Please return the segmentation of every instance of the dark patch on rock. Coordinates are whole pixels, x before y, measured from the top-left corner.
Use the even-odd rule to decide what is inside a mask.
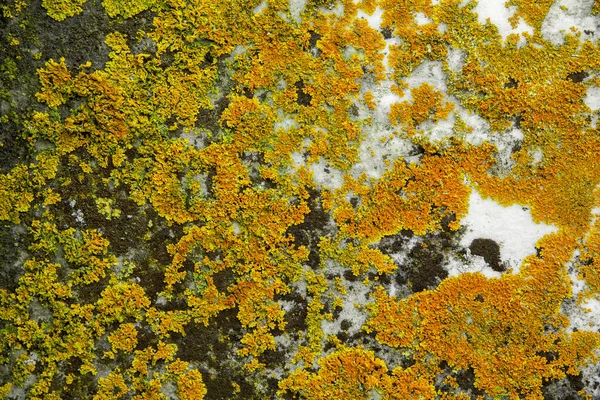
[[[471,254],[483,257],[486,262],[493,270],[499,272],[503,272],[506,270],[505,266],[501,263],[500,254],[500,249],[498,244],[494,241],[490,239],[478,238],[474,239],[469,247]]]
[[[164,269],[154,263],[151,263],[149,258],[145,253],[141,253],[134,258],[134,262],[136,263],[136,269],[138,273],[143,271],[143,279],[140,280],[140,284],[149,298],[154,299],[159,292],[163,291],[165,286],[164,281]],[[136,276],[136,270],[132,275]]]
[[[391,284],[391,275],[386,273],[382,273],[384,274],[378,274],[376,279],[384,285],[388,285]]]
[[[200,109],[196,117],[196,126],[199,128],[208,129],[214,136],[219,132],[220,128],[219,120],[214,109]]]
[[[309,29],[308,33],[310,34],[309,45],[310,48],[315,48],[317,45],[317,43],[322,37],[323,36],[313,31],[310,31]]]
[[[518,142],[514,144],[511,150],[512,154],[514,154],[518,152],[522,149],[522,142]]]
[[[208,199],[215,199],[214,183],[214,179],[217,175],[216,168],[215,166],[209,166],[207,169],[207,175],[205,183],[206,183],[206,192],[205,197]]]
[[[311,106],[312,96],[304,90],[305,88],[304,82],[301,80],[297,82],[296,81],[295,86],[297,90],[297,104],[303,106]]]
[[[332,343],[328,341],[324,344],[323,348],[323,352],[324,354],[335,348],[334,344],[332,344]]]
[[[217,289],[221,293],[226,293],[229,286],[236,282],[236,276],[234,272],[230,269],[226,269],[216,273],[212,275],[213,281]]]
[[[332,314],[334,320],[338,319],[341,314],[342,308],[337,307],[333,309]]]
[[[522,113],[518,113],[514,118],[514,126],[516,129],[520,129],[523,117],[522,118]]]
[[[543,399],[548,400],[580,400],[583,398],[578,395],[578,393],[571,388],[568,380],[564,379],[559,381],[548,381],[543,378],[542,385],[542,393]]]
[[[504,84],[504,88],[517,88],[518,86],[518,82],[514,79],[511,77],[509,77],[509,81],[508,82]]]
[[[325,234],[325,229],[329,221],[329,214],[323,210],[321,203],[320,195],[317,190],[310,189],[307,202],[310,212],[304,216],[304,221],[300,224],[288,227],[287,234],[293,235],[295,247],[305,246],[309,249],[308,265],[313,268],[317,268],[320,264],[320,259],[318,246],[319,238]]]
[[[244,96],[245,97],[251,99],[254,97],[254,92],[250,89],[246,87],[244,87],[242,91],[242,93]]]
[[[6,174],[7,173],[18,164],[27,164],[30,160],[30,152],[28,151],[29,145],[25,140],[26,134],[20,134],[22,131],[22,127],[20,123],[16,123],[12,120],[7,122],[0,122],[0,142],[3,146],[0,146],[0,173]],[[2,103],[2,99],[0,97],[0,103]]]
[[[574,375],[567,374],[567,378],[571,386],[574,390],[578,392],[584,389],[585,385],[582,378],[582,374]]]
[[[213,54],[209,51],[205,54],[203,67],[207,67],[215,63],[215,59],[213,55]]]
[[[83,363],[78,357],[72,357],[67,360],[59,363],[59,370],[63,372],[55,375],[50,388],[53,391],[61,392],[61,399],[72,400],[91,397],[98,390],[97,381],[91,374],[81,374],[79,370]],[[66,385],[66,376],[70,374],[74,377],[72,384]],[[68,390],[63,389],[68,388]]]
[[[214,362],[216,367],[222,361],[233,355],[232,343],[237,343],[241,338],[242,327],[237,317],[238,308],[222,310],[215,318],[215,321],[207,326],[196,323],[189,323],[185,328],[186,335],[176,334],[171,335],[178,345],[177,357],[185,361],[194,362],[204,362],[212,358],[206,355],[213,354],[216,358]],[[229,335],[230,341],[218,340],[222,334]]]
[[[274,298],[275,301],[290,301],[293,305],[290,311],[285,313],[284,318],[286,325],[285,331],[296,337],[298,331],[305,331],[307,328],[306,320],[308,301],[296,292],[292,292],[284,295],[280,294],[276,294]]]
[[[389,274],[381,274],[373,272],[368,272],[367,276],[370,281],[377,281],[384,285],[389,285],[391,282],[391,278]]]
[[[175,61],[175,53],[169,50],[165,51],[160,54],[160,58],[161,66],[166,68],[172,66]]]
[[[307,263],[312,269],[317,269],[319,266],[321,261],[320,256],[318,250],[314,249],[310,249],[308,258]]]
[[[20,265],[13,265],[17,259],[20,251],[27,249],[26,236],[17,233],[11,226],[12,224],[2,221],[0,224],[0,267],[0,289],[5,289],[12,293],[17,289],[19,279],[24,271]]]
[[[354,274],[352,270],[350,269],[346,269],[343,275],[346,280],[350,282],[355,282],[360,280],[360,277]]]
[[[88,284],[81,288],[78,288],[74,291],[76,294],[77,301],[82,304],[93,304],[97,302],[100,298],[102,292],[108,285],[106,281],[100,279],[100,281]]]
[[[219,120],[221,116],[225,109],[227,109],[229,105],[231,102],[229,98],[225,96],[223,96],[214,102],[214,107],[213,111],[215,115]]]
[[[448,273],[443,267],[443,255],[430,247],[415,246],[409,253],[409,258],[411,261],[411,267],[407,272],[407,278],[411,284],[413,292],[418,292],[436,287],[442,280],[448,277]]]
[[[278,349],[272,350],[267,349],[258,357],[258,361],[265,364],[271,368],[275,368],[279,366],[284,366],[286,361],[286,355],[284,351]]]
[[[225,109],[229,106],[230,100],[228,96],[231,92],[233,87],[230,76],[231,72],[228,66],[227,56],[223,55],[218,58],[216,62],[217,68],[217,76],[215,85],[220,88],[220,93],[219,98],[214,101],[214,107],[211,109],[200,109],[196,117],[196,127],[210,131],[213,137],[217,139],[221,131],[220,118]]]
[[[152,235],[151,241],[149,247],[152,252],[152,256],[157,260],[159,264],[163,265],[167,265],[171,263],[172,257],[167,250],[167,246],[175,242],[171,236],[175,236],[172,229],[168,227],[163,227]]]
[[[394,235],[383,237],[377,245],[377,248],[383,253],[388,255],[393,254],[397,254],[401,252],[405,249],[406,238],[401,234],[397,234],[399,235]]]
[[[336,334],[336,336],[341,343],[347,344],[349,339],[349,335],[347,332],[341,331]]]
[[[445,263],[444,253],[455,252],[459,249],[458,239],[462,234],[462,230],[452,231],[449,224],[456,219],[452,213],[444,217],[441,222],[441,229],[434,233],[428,234],[421,238],[422,242],[411,248],[406,248],[410,238],[414,236],[413,232],[406,230],[401,231],[399,235],[391,236],[383,239],[378,246],[381,252],[388,255],[396,253],[408,252],[406,260],[401,266],[396,262],[398,268],[390,278],[393,276],[397,284],[403,286],[411,286],[413,292],[434,288],[449,275],[444,267]],[[385,285],[389,282],[385,276],[377,276]]]
[[[454,232],[450,227],[450,224],[456,221],[456,217],[454,213],[451,213],[446,215],[442,218],[440,223],[442,228],[442,231],[446,234]]]
[[[212,374],[208,371],[201,371],[202,373],[207,392],[204,398],[210,400],[250,399],[259,398],[259,396],[256,392],[256,387],[247,382],[242,376],[242,372],[235,371],[230,368],[220,368],[218,374]],[[235,395],[234,391],[233,383],[237,383],[240,388],[240,393]]]
[[[138,333],[137,332],[137,337],[138,341],[136,346],[136,350],[142,350],[147,348],[151,346],[155,346],[158,342],[158,338],[154,331],[145,325],[137,329]]]
[[[425,151],[424,147],[418,144],[413,144],[413,146],[408,155],[409,156],[419,156],[424,154],[425,152]]]
[[[572,73],[571,73],[567,75],[567,79],[570,80],[575,83],[580,83],[589,76],[589,73],[585,71],[580,71]]]
[[[341,321],[340,328],[344,331],[346,331],[352,327],[353,325],[352,321],[348,320],[349,319],[345,319]]]
[[[353,104],[349,107],[348,111],[351,116],[355,117],[355,118],[359,116],[359,111],[358,107],[354,104]]]
[[[470,393],[474,396],[482,396],[485,394],[482,390],[475,388],[474,383],[475,385],[475,374],[473,368],[469,368],[469,369],[458,372],[456,376],[456,380],[460,388],[465,391]]]
[[[536,257],[540,258],[544,258],[542,257],[543,247],[537,247],[536,245],[535,249],[536,253]]]
[[[558,353],[554,351],[540,351],[536,352],[536,355],[543,358],[548,362],[552,362],[556,360],[558,357]]]
[[[381,29],[380,31],[384,39],[391,39],[393,34],[393,32],[392,28],[388,26]]]

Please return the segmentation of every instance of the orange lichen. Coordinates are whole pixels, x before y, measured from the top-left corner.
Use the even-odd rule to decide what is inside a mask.
[[[515,6],[517,10],[509,20],[513,28],[517,27],[519,23],[519,19],[522,18],[529,24],[533,26],[536,30],[540,31],[544,20],[550,8],[555,3],[551,0],[534,1],[518,0],[510,0],[506,3],[506,7]]]
[[[279,383],[280,394],[288,392],[300,394],[303,398],[312,399],[320,399],[341,398],[364,399],[370,398],[377,392],[385,398],[398,399],[417,397],[429,398],[435,396],[435,391],[432,385],[425,380],[423,376],[419,376],[420,370],[412,367],[405,370],[396,367],[390,374],[384,361],[375,357],[373,352],[366,350],[361,347],[353,348],[342,346],[333,353],[320,359],[318,372],[314,373],[301,369],[296,370]]]
[[[186,400],[190,400],[203,399],[207,391],[202,379],[202,375],[196,370],[190,370],[179,376],[177,380],[177,394],[179,399]]]
[[[398,25],[393,32],[403,40],[403,44],[390,46],[389,63],[394,70],[394,78],[398,83],[404,77],[409,76],[414,69],[426,60],[443,60],[447,54],[447,47],[443,38],[444,36],[439,30],[438,24],[432,23],[424,25],[418,25],[414,23],[408,25]]]
[[[131,318],[141,319],[143,309],[149,306],[150,302],[146,296],[142,287],[134,283],[124,282],[116,282],[104,289],[98,302],[98,312],[100,316],[108,321],[117,321],[122,322],[127,318]]]
[[[431,85],[425,82],[419,86],[411,89],[411,96],[413,100],[410,102],[406,101],[392,104],[390,112],[390,121],[395,124],[399,123],[403,125],[408,135],[413,134],[414,128],[425,121],[430,119],[436,122],[441,119],[446,119],[455,106],[450,102],[442,102],[443,96],[441,91],[437,90]]]
[[[534,258],[530,260],[531,266],[520,275],[505,276],[500,279],[487,280],[480,274],[467,274],[445,280],[435,291],[419,293],[399,303],[379,289],[375,295],[376,302],[372,306],[373,317],[366,325],[367,331],[375,331],[379,341],[410,353],[414,359],[426,366],[445,360],[453,370],[474,369],[476,378],[475,386],[491,396],[512,396],[523,395],[533,398],[539,398],[542,379],[553,379],[565,377],[565,373],[578,374],[577,367],[588,361],[595,359],[593,354],[577,350],[584,340],[592,349],[597,347],[600,336],[591,332],[567,335],[563,329],[568,325],[559,311],[561,301],[570,295],[564,287],[564,275],[554,269],[552,257],[549,253],[544,261]],[[558,356],[550,360],[539,355],[545,352],[556,352]],[[552,326],[555,331],[548,331],[547,326]],[[542,268],[544,272],[533,272]]]
[[[130,352],[134,350],[137,344],[137,330],[133,323],[128,323],[118,326],[120,327],[109,335],[108,340],[112,347],[113,352],[121,350],[126,352]]]
[[[591,229],[583,244],[583,250],[580,256],[579,269],[580,278],[585,280],[587,287],[580,295],[579,301],[594,297],[600,300],[600,222],[596,220]]]
[[[118,399],[122,398],[126,395],[129,390],[126,384],[123,376],[117,371],[109,373],[109,375],[103,378],[100,378],[98,384],[99,388],[98,393],[94,396],[93,400],[101,400]]]
[[[371,188],[366,184],[348,177],[343,187],[336,192],[339,206],[333,210],[333,215],[343,234],[363,240],[368,244],[378,241],[384,236],[395,234],[403,229],[409,229],[419,234],[439,229],[442,218],[451,214],[455,215],[458,222],[466,214],[470,190],[464,183],[464,176],[469,174],[478,175],[484,173],[486,166],[493,165],[490,156],[492,148],[483,146],[477,149],[457,145],[439,154],[431,154],[423,157],[420,164],[407,164],[402,161],[396,161],[391,169]],[[351,189],[355,194],[366,193],[360,197],[362,205],[356,211],[343,199]],[[457,222],[452,224],[453,229],[460,227]]]
[[[51,107],[55,107],[64,104],[72,90],[72,77],[65,64],[65,60],[64,57],[58,62],[51,60],[46,63],[46,68],[38,71],[40,82],[42,86],[40,91],[36,96],[39,101],[44,101]]]
[[[566,264],[571,262],[588,285],[578,301],[600,293],[598,222],[589,223],[598,201],[600,139],[584,99],[589,88],[598,84],[599,56],[597,43],[567,34],[563,45],[553,45],[542,37],[539,29],[551,3],[510,0],[516,8],[513,25],[523,17],[537,32],[503,40],[493,23],[479,24],[474,2],[417,0],[308,1],[299,13],[286,1],[140,1],[104,0],[101,5],[117,25],[148,10],[153,21],[134,37],[115,32],[105,36],[110,52],[105,67],[87,62],[74,69],[70,59],[48,60],[39,71],[39,103],[23,125],[32,161],[12,163],[0,176],[0,220],[9,221],[17,237],[24,222],[27,246],[19,256],[15,278],[0,289],[0,361],[10,366],[10,383],[0,382],[0,395],[22,386],[31,398],[58,398],[69,391],[88,390],[81,398],[164,398],[170,389],[182,398],[210,397],[198,368],[212,372],[221,361],[213,348],[225,347],[228,372],[239,367],[232,396],[246,396],[243,379],[268,379],[269,359],[292,321],[297,323],[279,387],[282,393],[314,398],[468,398],[458,376],[472,369],[476,388],[490,396],[539,398],[543,380],[557,380],[577,373],[600,345],[596,332],[567,333],[560,305],[571,296]],[[527,256],[518,273],[488,280],[475,273],[447,279],[437,288],[400,300],[388,296],[381,285],[398,267],[378,243],[407,231],[422,237],[457,231],[467,211],[471,187],[501,203],[530,205],[534,220],[554,224],[560,231],[538,241],[539,256]],[[324,331],[346,308],[352,278],[372,291],[371,316],[365,327],[410,367],[392,369],[370,349],[348,347]],[[397,132],[385,134],[381,144],[408,139],[420,154],[385,158],[379,175],[355,174],[354,164],[360,160],[380,106],[371,87],[391,78],[393,94],[412,99],[391,105],[390,120]],[[507,129],[520,128],[524,139],[513,150],[509,168],[495,162],[502,150],[488,143],[466,144],[473,130],[460,116],[466,109],[487,121],[498,144],[507,139]],[[182,361],[185,341],[194,334],[213,334],[215,326],[232,315],[241,332],[217,331],[218,342],[199,363]],[[429,60],[443,66],[448,94],[427,83],[410,88],[408,76]],[[315,183],[316,162],[344,176],[341,188],[329,189]],[[429,140],[426,129],[441,120],[454,117],[453,139]],[[61,20],[80,11],[82,0],[41,4]],[[381,8],[383,34],[358,17],[358,9],[371,14]],[[389,72],[384,67],[385,35],[394,35],[398,43],[388,47]],[[462,66],[451,66],[446,58],[451,50],[464,53]],[[23,5],[14,1],[0,9],[11,19]],[[252,386],[259,398],[275,396],[262,382]],[[285,310],[298,295],[305,314]],[[94,378],[99,361],[111,370],[106,377]],[[351,273],[331,279],[331,268]],[[324,357],[324,346],[333,344],[337,349]],[[112,349],[99,358],[97,348]],[[22,39],[10,37],[12,48]]]

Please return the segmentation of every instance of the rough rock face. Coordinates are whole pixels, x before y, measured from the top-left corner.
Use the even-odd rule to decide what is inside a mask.
[[[599,397],[600,303],[600,165],[597,121],[600,108],[600,49],[597,42],[598,1],[269,0],[5,0],[0,7],[0,397],[11,399],[237,399],[490,398],[562,399]]]

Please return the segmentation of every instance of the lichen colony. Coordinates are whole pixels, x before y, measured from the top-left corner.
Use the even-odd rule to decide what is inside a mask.
[[[600,51],[598,1],[393,0],[3,0],[0,9],[0,396],[9,399],[452,399],[535,399],[600,398],[600,335],[597,324],[576,322],[600,307],[600,137],[597,121],[600,107]],[[506,207],[519,205],[535,223],[550,227],[528,255],[513,264],[502,257],[511,249],[484,236],[461,245],[474,193]],[[483,15],[495,4],[503,24]],[[489,273],[467,269],[478,261]]]

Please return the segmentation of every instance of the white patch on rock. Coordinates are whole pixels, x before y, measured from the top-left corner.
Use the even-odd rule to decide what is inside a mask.
[[[415,68],[410,76],[404,79],[404,82],[411,88],[417,87],[424,83],[428,83],[445,93],[447,92],[446,75],[443,71],[443,63],[440,61],[425,61]],[[405,95],[402,100],[410,100],[411,98],[408,88]]]
[[[453,256],[448,257],[446,267],[450,278],[456,276],[466,273],[480,273],[489,279],[490,278],[497,278],[501,276],[501,273],[492,269],[483,258],[484,257],[468,254],[464,261]]]
[[[587,286],[585,281],[579,278],[579,269],[574,265],[580,255],[580,251],[576,249],[571,260],[566,264],[569,274],[571,280],[572,298],[564,302],[562,306],[562,313],[568,317],[570,322],[570,329],[585,330],[591,330],[600,332],[600,301],[597,299],[588,299],[583,301],[581,305],[577,305],[576,302],[581,293]]]
[[[461,242],[462,246],[468,247],[474,239],[485,238],[493,240],[499,245],[501,260],[513,268],[514,272],[518,272],[523,259],[527,256],[535,253],[535,245],[540,238],[547,234],[558,231],[556,227],[544,224],[538,224],[533,221],[529,210],[518,205],[513,205],[509,207],[505,207],[490,199],[483,199],[477,191],[473,190],[470,197],[468,214],[460,223],[467,228]]]
[[[380,7],[376,7],[374,12],[370,15],[361,10],[357,11],[357,19],[365,19],[370,27],[378,32],[381,28],[383,11]]]
[[[479,1],[474,10],[478,15],[478,22],[484,25],[488,19],[491,23],[497,27],[499,33],[505,41],[510,34],[521,34],[527,32],[533,34],[535,30],[521,19],[517,27],[513,29],[509,20],[514,14],[516,10],[516,7],[505,8],[506,0],[487,0],[485,1]],[[524,44],[525,40],[522,37],[520,45]]]
[[[465,51],[457,49],[450,47],[448,53],[447,58],[447,62],[449,67],[453,72],[457,73],[462,70],[467,53]]]
[[[185,130],[180,134],[181,139],[185,140],[187,144],[196,148],[199,149],[205,148],[209,138],[209,133],[198,129],[188,129],[190,130]]]
[[[541,149],[539,148],[538,148],[531,154],[533,162],[533,165],[537,165],[538,164],[542,161],[543,157],[543,153]]]
[[[414,21],[419,25],[424,25],[428,24],[433,23],[433,20],[428,17],[423,13],[419,12],[415,12],[414,15]]]
[[[278,110],[278,114],[280,114],[278,119],[274,124],[274,130],[277,131],[278,129],[282,129],[287,132],[292,128],[298,126],[298,124],[294,117],[292,116],[287,115],[283,115],[283,113]]]
[[[380,85],[365,85],[364,90],[370,89],[373,94],[376,105],[375,111],[368,111],[371,115],[371,123],[363,126],[363,138],[359,146],[359,161],[354,164],[349,172],[353,177],[358,178],[363,172],[370,178],[379,179],[387,169],[393,165],[393,161],[399,158],[403,158],[409,153],[413,146],[409,140],[401,137],[394,133],[395,129],[391,124],[389,120],[389,113],[391,104],[398,102],[401,98],[391,91],[392,81],[387,80],[378,83]],[[390,162],[389,167],[386,163],[387,159]]]
[[[594,0],[557,0],[551,7],[542,24],[541,31],[544,38],[556,45],[562,45],[564,42],[565,33],[571,33],[571,27],[578,29],[582,34],[581,39],[585,40],[589,38],[583,31],[587,31],[597,32],[599,23],[598,17],[591,15],[591,11],[594,4]]]
[[[343,183],[343,173],[340,171],[328,165],[325,159],[321,158],[319,162],[311,164],[309,168],[313,173],[313,179],[319,186],[327,188],[331,190],[339,189]]]
[[[588,107],[594,112],[600,110],[600,87],[595,86],[590,86],[587,90],[585,98],[584,96],[584,101],[587,107]]]
[[[268,5],[268,3],[264,0],[262,2],[253,9],[253,14],[260,14]]]
[[[336,335],[342,331],[340,323],[344,320],[352,321],[352,326],[346,330],[349,336],[359,333],[368,316],[366,311],[362,307],[366,305],[369,301],[369,297],[370,287],[359,281],[355,282],[345,282],[346,286],[347,294],[342,296],[343,302],[342,309],[337,319],[331,321],[323,320],[321,326],[326,339],[328,335]]]
[[[290,0],[289,3],[289,8],[292,18],[296,23],[300,23],[302,22],[301,15],[304,11],[306,3],[306,0]]]

